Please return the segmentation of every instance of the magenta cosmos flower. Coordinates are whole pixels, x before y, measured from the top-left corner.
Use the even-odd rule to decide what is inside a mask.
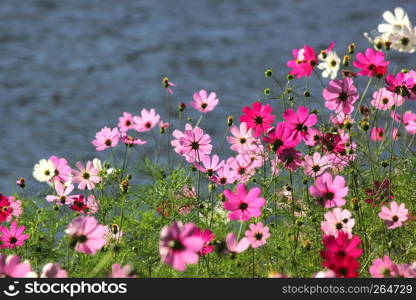
[[[107,227],[99,224],[95,217],[89,216],[84,217],[78,217],[71,222],[65,231],[65,232],[70,238],[72,242],[76,245],[74,250],[87,254],[94,254],[103,247],[107,243],[106,239],[106,235],[108,231]]]
[[[181,136],[179,136],[179,143],[173,142],[179,148],[178,152],[185,157],[188,162],[200,162],[203,157],[210,154],[212,149],[211,141],[211,137],[207,134],[206,135],[201,128],[197,127],[190,129],[193,127],[188,127]]]
[[[259,102],[254,102],[251,109],[249,106],[245,106],[242,111],[243,111],[244,115],[240,116],[240,122],[245,122],[247,125],[247,127],[253,129],[253,136],[258,137],[262,134],[267,132],[267,131],[271,126],[275,119],[275,117],[272,113],[272,108],[269,104],[263,105]]]
[[[357,90],[351,78],[347,77],[342,79],[331,80],[328,85],[323,91],[323,96],[326,101],[325,105],[329,110],[333,110],[337,113],[342,112],[346,114],[351,113],[354,109],[354,103],[358,100],[358,95]]]
[[[292,52],[294,59],[287,62],[287,66],[292,69],[289,74],[296,76],[298,78],[305,76],[310,77],[314,68],[318,62],[317,57],[313,48],[305,44],[304,47],[300,49],[294,49]]]
[[[215,237],[215,235],[208,229],[203,230],[205,231],[201,231],[198,227],[195,231],[195,236],[200,236],[202,239],[204,243],[202,248],[199,252],[200,255],[203,256],[208,254],[214,251],[214,246],[210,244],[211,242]]]
[[[97,151],[102,151],[111,148],[115,147],[118,143],[120,138],[120,134],[118,129],[116,128],[111,129],[107,127],[103,127],[100,131],[96,133],[95,139],[91,142],[96,148]]]
[[[19,278],[36,277],[36,273],[32,271],[30,263],[26,261],[21,262],[20,256],[14,255],[8,255],[0,254],[0,277]]]
[[[285,148],[279,153],[278,154],[278,161],[284,165],[285,169],[292,171],[294,171],[301,166],[302,162],[302,153],[294,148]]]
[[[348,187],[345,186],[345,179],[341,176],[336,176],[334,179],[331,174],[326,172],[322,176],[318,177],[314,185],[310,186],[309,189],[310,193],[313,197],[318,198],[319,203],[323,205],[325,208],[340,207],[344,205],[346,201],[344,198],[348,193]]]
[[[385,133],[384,128],[377,128],[375,127],[371,129],[370,135],[370,139],[373,141],[382,141],[384,139]]]
[[[314,114],[309,114],[309,109],[301,105],[296,112],[292,109],[288,109],[284,112],[283,117],[286,121],[287,126],[289,127],[292,132],[292,139],[299,143],[304,138],[308,135],[308,129],[318,122],[318,117]]]
[[[245,235],[249,241],[252,248],[257,248],[266,244],[266,240],[270,237],[269,228],[270,227],[265,226],[260,222],[256,223],[258,224],[250,224],[249,228],[250,230],[245,231]]]
[[[112,273],[107,277],[111,278],[136,278],[136,276],[132,274],[134,270],[133,269],[130,265],[126,265],[122,267],[121,266],[120,264],[113,264],[112,267]]]
[[[12,213],[13,211],[12,207],[9,205],[11,204],[8,197],[4,196],[5,195],[0,194],[0,223],[4,222]]]
[[[390,208],[383,206],[381,207],[381,211],[378,215],[381,219],[385,221],[386,226],[388,226],[388,229],[393,229],[402,226],[404,222],[408,221],[408,209],[405,208],[405,204],[401,202],[400,206],[397,202],[393,201],[390,204]]]
[[[83,190],[87,189],[90,190],[94,189],[95,185],[101,181],[101,179],[99,175],[99,170],[93,166],[93,162],[92,161],[88,161],[85,168],[81,162],[77,162],[76,165],[78,167],[79,171],[77,170],[73,170],[72,175],[73,173],[73,177],[72,179],[73,183],[78,183],[78,189]]]
[[[193,93],[193,99],[194,101],[190,103],[191,106],[202,113],[206,113],[212,111],[216,107],[219,102],[219,100],[215,92],[212,92],[208,95],[207,91],[203,89],[198,92]]]
[[[337,238],[339,232],[343,232],[347,234],[350,239],[352,236],[352,230],[355,224],[355,220],[352,217],[351,212],[345,209],[339,208],[335,208],[330,211],[325,213],[324,218],[325,216],[325,221],[321,221],[321,229],[325,235],[331,235]]]
[[[261,208],[265,205],[266,201],[264,198],[259,197],[261,193],[261,189],[257,187],[252,188],[248,193],[245,184],[238,184],[235,193],[229,190],[225,190],[224,194],[227,200],[223,204],[225,209],[231,211],[228,217],[232,220],[249,221],[251,217],[255,218],[260,217],[261,213]]]
[[[68,276],[68,274],[66,270],[62,269],[60,265],[56,263],[48,263],[43,267],[42,271],[41,278],[67,278]]]
[[[160,117],[153,108],[149,111],[145,110],[147,109],[142,109],[141,114],[141,116],[134,116],[133,118],[135,125],[135,129],[139,132],[144,132],[149,131],[157,125],[160,119]]]
[[[233,233],[228,233],[226,239],[226,243],[228,251],[234,253],[241,253],[248,249],[248,248],[250,245],[248,238],[244,237],[238,243],[236,235]]]
[[[378,51],[371,48],[367,48],[365,53],[357,53],[356,57],[356,61],[354,61],[353,66],[361,70],[358,73],[358,75],[371,77],[375,76],[380,77],[387,73],[387,68],[390,62],[384,60],[385,58],[383,51]]]
[[[292,129],[288,125],[288,124],[284,122],[279,122],[276,127],[269,130],[266,136],[263,137],[264,142],[270,144],[272,151],[277,153],[281,152],[284,148],[293,148],[298,145],[298,141],[292,139],[293,133]]]
[[[0,248],[14,249],[16,247],[20,247],[24,245],[25,240],[29,238],[29,234],[24,234],[25,226],[18,226],[16,222],[15,221],[10,224],[10,229],[4,226],[0,226],[0,230],[1,234],[0,236],[0,240],[2,243],[0,246]]]
[[[416,84],[416,78],[414,78],[408,73],[399,72],[395,77],[393,74],[389,74],[385,79],[387,88],[390,91],[396,94],[404,97],[407,99],[409,99]]]
[[[179,271],[184,271],[186,268],[186,264],[194,264],[198,262],[199,258],[198,253],[203,249],[204,241],[202,237],[197,235],[196,234],[197,227],[192,223],[188,223],[184,225],[180,222],[175,222],[170,226],[163,227],[160,236],[159,252],[163,263],[167,264]]]

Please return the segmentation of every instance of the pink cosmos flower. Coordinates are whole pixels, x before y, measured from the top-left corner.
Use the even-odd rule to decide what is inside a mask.
[[[7,248],[8,249],[13,249],[16,247],[20,247],[24,245],[25,240],[29,238],[29,234],[24,234],[25,226],[19,226],[19,228],[17,224],[14,220],[10,225],[10,229],[4,226],[0,226],[0,230],[1,234],[0,236],[0,240],[2,243],[0,246],[1,249]]]
[[[412,120],[413,121],[409,121],[409,122],[405,127],[405,128],[407,132],[407,133],[412,134],[416,134],[416,121]]]
[[[224,194],[227,200],[223,203],[224,209],[231,211],[229,215],[230,220],[250,221],[251,216],[255,218],[260,217],[261,213],[261,208],[265,205],[266,201],[264,198],[259,197],[261,193],[261,189],[257,187],[252,188],[248,193],[245,184],[238,184],[235,193],[229,190],[225,190]]]
[[[136,278],[136,276],[132,274],[134,270],[133,269],[130,265],[126,265],[123,267],[122,268],[120,264],[113,264],[112,267],[112,273],[107,277],[112,278]]]
[[[332,110],[338,113],[342,112],[346,114],[350,114],[354,109],[354,104],[358,98],[358,93],[352,79],[348,77],[347,78],[331,80],[328,85],[323,91],[323,96],[326,101],[325,106],[330,110]]]
[[[180,222],[175,222],[170,226],[163,227],[160,236],[159,252],[163,263],[167,264],[179,271],[184,271],[186,268],[186,264],[194,264],[198,262],[199,258],[198,253],[203,249],[204,241],[201,236],[195,235],[197,227],[192,223],[188,223],[184,225]]]
[[[370,138],[373,141],[382,141],[384,138],[384,128],[377,128],[375,127],[371,129]]]
[[[325,208],[340,207],[344,205],[346,201],[344,198],[348,193],[348,187],[345,186],[345,179],[341,176],[336,176],[334,179],[331,174],[327,172],[317,178],[314,185],[310,186],[309,189],[310,193],[313,197],[318,198],[319,203],[323,205]]]
[[[15,199],[15,197],[11,196],[8,199],[10,203],[10,207],[12,210],[10,214],[6,219],[7,222],[11,222],[13,219],[17,220],[22,213],[23,212],[22,203],[20,200]]]
[[[30,263],[26,261],[21,262],[20,256],[14,255],[8,255],[0,254],[0,277],[17,278],[23,278],[32,277],[30,278],[36,277],[36,273],[32,271]]]
[[[84,217],[78,217],[71,222],[65,231],[65,232],[71,239],[76,246],[74,250],[87,254],[94,254],[104,246],[107,242],[105,237],[107,232],[107,227],[99,224],[95,217],[91,216]]]
[[[24,178],[22,177],[20,178],[16,181],[16,185],[23,189],[24,187],[25,189],[26,183],[26,182]]]
[[[49,159],[53,164],[55,168],[54,174],[53,181],[68,182],[70,179],[72,171],[72,169],[65,158],[60,158],[56,156],[51,156]]]
[[[60,265],[56,263],[49,263],[45,265],[42,270],[41,278],[67,278],[68,276],[68,274],[66,270],[62,269]]]
[[[96,148],[97,151],[102,151],[111,148],[115,147],[118,143],[120,138],[120,133],[118,129],[116,128],[111,129],[107,127],[103,127],[100,131],[96,133],[95,139],[91,142]]]
[[[293,137],[293,133],[292,129],[288,125],[288,124],[284,122],[279,122],[276,127],[271,129],[267,132],[267,136],[263,137],[264,142],[271,144],[272,151],[279,153],[286,148],[293,148],[298,145],[300,141],[295,140],[291,137]]]
[[[119,117],[118,128],[119,128],[121,132],[126,132],[129,130],[135,129],[134,128],[133,114],[126,112],[125,111],[121,117]]]
[[[246,237],[242,238],[238,243],[236,235],[233,233],[228,233],[226,239],[226,243],[228,251],[234,253],[241,253],[247,250],[250,245],[250,241]]]
[[[398,269],[396,264],[392,262],[389,256],[386,255],[382,258],[377,258],[373,260],[372,264],[369,269],[369,273],[370,273],[372,278],[384,278],[395,277],[396,274],[398,274]]]
[[[390,208],[383,206],[381,207],[381,211],[378,215],[381,219],[385,221],[386,226],[388,226],[388,229],[393,229],[398,227],[402,227],[403,223],[407,221],[409,217],[408,213],[408,209],[405,208],[405,204],[403,202],[399,205],[396,201],[392,201],[390,204]]]
[[[292,69],[289,74],[296,76],[298,78],[305,76],[309,77],[312,73],[313,69],[318,63],[317,57],[313,48],[304,44],[304,47],[300,49],[294,49],[292,52],[294,58],[295,59],[287,62],[287,66]]]
[[[312,147],[317,145],[320,141],[322,137],[322,133],[320,130],[313,128],[309,128],[307,135],[304,138],[304,140],[305,144]]]
[[[351,212],[345,209],[339,208],[338,207],[324,214],[325,220],[321,222],[321,229],[325,235],[331,235],[337,238],[339,232],[343,232],[347,234],[348,238],[352,238],[352,230],[355,224],[355,220],[352,217]]]
[[[203,157],[200,162],[200,163],[195,162],[194,164],[197,169],[204,173],[206,173],[209,177],[213,176],[214,172],[218,171],[219,169],[223,167],[224,163],[224,161],[220,161],[218,155],[213,155],[211,159],[211,157],[207,155],[208,156],[203,156]]]
[[[190,103],[191,106],[197,110],[203,113],[206,113],[212,111],[216,107],[219,102],[219,100],[215,92],[212,92],[208,95],[207,91],[203,89],[198,92],[194,92],[193,97],[194,101]]]
[[[259,102],[254,102],[251,109],[249,106],[245,106],[242,111],[243,111],[244,115],[240,116],[240,122],[245,122],[247,125],[247,127],[253,129],[253,136],[258,137],[262,134],[267,132],[267,131],[271,126],[275,119],[275,117],[272,113],[272,109],[269,104],[263,105]]]
[[[356,58],[353,64],[356,68],[360,69],[360,72],[358,72],[358,75],[371,77],[375,76],[380,77],[387,73],[387,68],[390,62],[388,61],[384,61],[385,57],[383,52],[375,50],[371,48],[367,48],[365,53],[357,53]]]
[[[85,168],[81,162],[77,162],[76,165],[78,167],[79,171],[77,170],[73,170],[72,174],[74,175],[73,180],[72,178],[73,183],[77,184],[78,182],[78,189],[83,190],[87,189],[90,190],[94,189],[95,185],[101,181],[101,179],[99,175],[99,170],[93,166],[93,162],[92,161],[88,161]]]
[[[200,162],[203,157],[210,154],[212,149],[211,141],[211,137],[207,134],[206,135],[200,127],[196,127],[190,130],[186,130],[183,134],[179,139],[179,146],[181,149],[180,151],[185,158],[189,162]]]
[[[235,126],[235,125],[231,127],[230,131],[233,136],[227,136],[227,142],[232,145],[230,146],[231,150],[241,153],[247,153],[255,139],[253,136],[252,129],[247,127],[247,124],[244,122],[242,122],[239,127]]]
[[[270,237],[269,228],[270,227],[265,226],[260,222],[256,223],[258,224],[250,224],[249,228],[250,230],[245,231],[245,235],[249,241],[252,248],[257,248],[266,244],[266,240]]]
[[[309,128],[316,124],[318,121],[317,114],[309,114],[309,109],[301,105],[296,112],[292,109],[288,109],[284,112],[283,117],[285,119],[288,126],[292,131],[292,139],[298,143],[307,136]]]
[[[249,155],[240,154],[235,157],[236,158],[232,157],[227,160],[227,164],[229,165],[231,169],[234,173],[233,177],[241,183],[244,183],[248,181],[255,173],[255,167]]]
[[[302,162],[302,166],[304,169],[304,173],[307,175],[314,177],[320,176],[326,169],[330,168],[331,164],[327,156],[325,155],[321,156],[321,154],[317,152],[315,152],[312,156],[308,155],[304,155],[304,161]]]
[[[162,120],[160,120],[159,123],[159,127],[161,130],[161,131],[166,129],[170,127],[171,125],[170,123],[166,122],[165,122]]]
[[[122,132],[121,135],[121,140],[124,144],[129,146],[138,145],[142,145],[147,143],[147,141],[145,141],[137,137],[135,137],[129,136],[127,132]]]
[[[392,140],[397,141],[399,138],[401,134],[402,133],[400,133],[398,128],[392,128],[391,131],[391,136]]]
[[[198,227],[195,232],[195,236],[197,236],[201,237],[204,243],[202,248],[199,252],[200,255],[203,256],[208,254],[214,251],[214,246],[209,243],[215,238],[215,235],[208,229],[201,231]]]
[[[342,112],[340,112],[334,115],[331,114],[330,117],[330,121],[335,125],[341,125],[352,124],[356,122],[353,119],[351,114],[345,114]]]
[[[236,173],[235,173],[233,169],[232,170],[230,164],[230,160],[227,160],[227,161],[221,168],[216,171],[216,175],[215,175],[210,179],[214,182],[220,185],[222,185],[233,184],[237,179]]]
[[[399,106],[399,105],[395,104],[399,102],[398,99],[399,97],[403,99],[403,97],[393,93],[387,89],[385,88],[381,88],[373,93],[372,98],[371,105],[380,110],[386,111],[393,107],[394,105]]]
[[[173,90],[170,88],[176,86],[177,85],[172,82],[170,82],[168,77],[164,77],[162,80],[163,87],[164,87],[169,94],[173,94]]]
[[[416,84],[416,78],[412,78],[414,77],[408,75],[407,73],[400,72],[398,72],[395,77],[393,74],[389,74],[386,78],[385,80],[386,84],[388,90],[407,99],[409,99],[411,96],[412,91]]]
[[[153,108],[148,111],[146,109],[142,109],[141,114],[141,116],[135,116],[134,115],[133,120],[135,124],[135,129],[139,132],[144,132],[149,131],[157,125],[160,119],[160,117]]]
[[[301,166],[302,162],[302,153],[294,148],[285,148],[278,154],[278,158],[279,162],[283,163],[285,168],[290,171],[294,171]]]
[[[94,214],[98,212],[99,208],[99,203],[98,199],[96,199],[94,195],[90,195],[87,197],[86,204],[88,208],[87,214]]]
[[[78,195],[74,195],[70,196],[70,194],[74,189],[74,185],[72,184],[68,184],[66,185],[60,182],[56,182],[55,185],[55,190],[57,195],[50,195],[46,196],[46,200],[49,202],[55,202],[56,205],[67,205],[72,203],[77,196]]]

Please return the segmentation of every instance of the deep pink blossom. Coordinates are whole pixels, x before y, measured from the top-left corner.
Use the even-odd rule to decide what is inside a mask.
[[[373,141],[382,141],[384,138],[385,133],[384,128],[377,128],[375,127],[371,129],[370,135],[370,139]]]
[[[279,122],[275,128],[270,129],[267,133],[267,135],[263,137],[264,142],[269,143],[273,152],[279,153],[286,148],[293,148],[298,145],[300,141],[293,139],[293,132],[291,128],[288,124],[284,122]]]
[[[242,109],[244,115],[240,116],[240,122],[245,122],[247,125],[247,127],[253,129],[253,136],[258,138],[261,134],[266,133],[271,126],[275,119],[275,117],[272,113],[272,108],[269,104],[263,105],[259,102],[253,102],[252,107],[246,106]]]
[[[298,78],[305,76],[310,77],[314,68],[318,63],[317,57],[313,48],[305,44],[304,47],[300,49],[294,49],[292,52],[294,59],[287,62],[287,66],[292,69],[289,74],[296,76]]]
[[[381,51],[375,50],[371,48],[367,48],[364,54],[360,52],[356,54],[356,59],[353,64],[356,68],[360,69],[360,72],[358,72],[358,75],[371,77],[375,76],[380,77],[387,73],[387,68],[390,62],[384,60],[385,58],[384,53]]]
[[[0,246],[0,248],[14,249],[16,247],[20,247],[24,245],[25,240],[29,238],[29,234],[24,234],[25,226],[18,226],[16,222],[14,221],[10,224],[10,229],[4,226],[0,226],[0,240],[2,243]]]
[[[214,251],[214,247],[211,243],[215,237],[215,235],[208,229],[203,230],[205,231],[201,231],[198,227],[195,232],[195,236],[200,236],[202,239],[204,243],[202,248],[199,252],[200,255],[203,256],[213,252]]]
[[[266,203],[266,199],[259,197],[261,193],[261,189],[257,187],[252,188],[249,192],[244,184],[238,184],[235,193],[229,190],[225,190],[224,194],[227,200],[223,204],[225,209],[231,211],[228,217],[232,220],[249,221],[251,217],[255,218],[260,217],[261,213],[261,209]]]
[[[299,106],[296,113],[293,109],[288,109],[284,112],[283,117],[286,121],[287,126],[292,130],[292,139],[299,143],[300,141],[308,135],[308,129],[318,122],[318,118],[316,114],[309,114],[309,109],[303,106]]]

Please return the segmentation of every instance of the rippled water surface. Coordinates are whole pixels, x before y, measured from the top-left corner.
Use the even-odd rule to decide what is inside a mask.
[[[216,91],[221,101],[220,106],[203,121],[203,126],[218,140],[223,137],[226,115],[239,115],[242,106],[259,97],[268,83],[263,77],[263,70],[271,66],[281,74],[288,72],[285,65],[293,48],[308,44],[318,48],[325,48],[330,41],[336,41],[336,51],[341,52],[349,42],[356,41],[360,50],[369,45],[361,33],[375,29],[384,11],[401,5],[408,11],[410,18],[416,21],[416,1],[393,1],[385,0],[369,1],[357,0],[329,1],[307,0],[246,0],[232,1],[210,0],[157,0],[149,1],[71,0],[66,1],[38,0],[0,0],[0,189],[8,194],[15,190],[14,183],[17,177],[24,176],[32,183],[31,173],[33,165],[40,159],[54,154],[71,160],[93,158],[96,154],[90,142],[97,130],[106,125],[113,126],[123,111],[137,112],[144,107],[155,107],[165,117],[164,92],[160,85],[161,78],[167,74],[177,85],[173,100],[175,106],[180,101],[189,102],[194,91],[202,88]]]

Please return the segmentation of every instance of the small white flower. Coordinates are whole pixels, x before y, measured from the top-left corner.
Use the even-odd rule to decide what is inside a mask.
[[[35,166],[34,165],[33,176],[37,181],[42,182],[49,182],[55,175],[55,167],[52,161],[50,160],[42,159]]]
[[[335,51],[329,51],[324,59],[321,53],[319,56],[319,58],[321,62],[318,64],[318,69],[323,70],[322,75],[322,77],[326,78],[330,77],[331,79],[335,79],[337,75],[340,65],[341,61]]]
[[[408,27],[411,28],[412,26],[408,17],[407,13],[400,7],[396,7],[394,11],[394,15],[391,11],[386,11],[383,13],[383,17],[386,22],[379,25],[378,26],[378,31],[381,33],[386,33],[390,34],[399,31],[403,30],[404,27]]]

